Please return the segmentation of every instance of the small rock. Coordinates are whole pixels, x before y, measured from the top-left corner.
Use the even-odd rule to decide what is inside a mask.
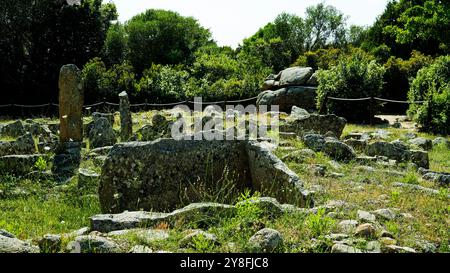
[[[417,252],[413,249],[409,247],[403,247],[395,245],[387,245],[389,246],[385,246],[385,251],[389,253],[415,253]]]
[[[386,245],[386,246],[389,245],[396,245],[397,243],[398,242],[394,239],[389,237],[381,237],[379,240],[381,244]]]
[[[357,227],[356,228],[354,234],[356,236],[362,237],[371,238],[375,237],[376,233],[376,231],[373,225],[368,223],[360,225]]]
[[[74,241],[70,242],[67,246],[67,251],[71,253],[115,253],[119,251],[119,246],[114,242],[106,238],[95,235],[85,235],[76,237]]]
[[[256,233],[249,239],[249,243],[252,247],[254,251],[258,252],[271,253],[276,252],[281,250],[283,246],[283,239],[281,235],[277,230],[265,228]]]
[[[344,234],[340,233],[338,234],[334,234],[326,235],[325,238],[335,241],[341,241],[348,238],[349,236],[348,234]]]
[[[394,220],[396,217],[396,213],[389,209],[379,209],[372,212],[378,217],[376,218],[380,218],[384,220]]]
[[[213,234],[200,230],[197,230],[190,233],[180,240],[179,245],[180,243],[180,247],[191,247],[195,248],[195,241],[198,240],[202,240],[206,241],[210,245],[216,245],[218,244],[217,237]]]
[[[370,253],[381,253],[381,244],[377,241],[369,241],[365,249]]]
[[[16,238],[7,237],[2,235],[0,235],[0,253],[39,253],[39,248],[28,243],[29,242],[22,241]]]
[[[425,150],[431,150],[433,145],[431,140],[420,137],[416,138],[415,138],[408,141],[408,143],[416,146],[421,148]]]
[[[44,235],[42,239],[40,239],[38,244],[40,249],[42,253],[58,253],[61,249],[62,240],[61,239],[61,235],[47,234],[45,235]]]
[[[146,253],[153,253],[152,249],[146,246],[141,245],[137,245],[133,247],[129,252],[130,253],[137,253],[141,254]]]
[[[374,222],[376,219],[375,215],[372,214],[366,211],[360,210],[357,211],[358,218],[360,221],[369,222]]]
[[[445,146],[450,148],[450,140],[449,142],[446,138],[442,137],[439,137],[435,138],[432,142],[433,146],[444,145],[445,145]]]
[[[353,232],[353,230],[357,227],[358,223],[356,220],[344,220],[338,223],[338,225],[339,229],[344,232],[349,233]]]
[[[332,246],[331,253],[362,253],[362,251],[360,249],[350,246],[343,244],[337,243]]]

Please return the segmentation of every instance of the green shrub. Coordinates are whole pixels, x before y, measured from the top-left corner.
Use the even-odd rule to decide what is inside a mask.
[[[35,162],[34,167],[36,170],[40,171],[44,171],[46,170],[48,165],[46,160],[42,157],[39,157],[37,161]]]
[[[438,57],[434,63],[420,70],[411,85],[408,95],[409,101],[424,101],[424,104],[419,104],[411,103],[408,113],[415,121],[422,125],[422,128],[426,131],[443,134],[450,134],[450,55]]]
[[[370,109],[370,101],[350,101],[352,102],[328,100],[327,97],[349,98],[348,99],[379,96],[383,83],[384,68],[376,63],[369,55],[360,50],[356,50],[352,55],[345,57],[341,57],[337,65],[328,70],[320,70],[318,76],[319,84],[317,96],[317,106],[320,111],[334,114],[345,117],[348,121],[355,122],[367,122],[372,118],[371,115],[377,112],[377,105]]]
[[[85,93],[85,103],[96,103],[100,101],[107,101],[111,102],[118,101],[118,94],[125,90],[131,95],[135,95],[136,77],[133,67],[128,63],[116,64],[108,69],[103,61],[99,58],[94,58],[84,65],[82,72],[82,76]]]
[[[156,65],[153,65],[150,69],[145,70],[141,79],[137,87],[138,96],[140,101],[147,101],[155,103],[168,103],[180,101],[186,99],[186,84],[189,78],[189,73],[184,70],[182,66]]]
[[[314,51],[308,51],[301,55],[299,57],[296,62],[291,65],[296,66],[311,67],[316,70],[319,69],[328,69],[338,63],[338,60],[343,53],[342,49],[336,48],[330,48],[326,49],[321,49]]]
[[[334,220],[331,218],[325,215],[325,210],[326,209],[322,208],[318,210],[317,214],[313,214],[309,215],[308,216],[305,220],[305,223],[308,228],[308,229],[313,237],[317,237],[321,235],[323,235],[331,231],[331,230],[334,225]]]

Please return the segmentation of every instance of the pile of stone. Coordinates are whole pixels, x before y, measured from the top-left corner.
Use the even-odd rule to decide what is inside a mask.
[[[262,88],[263,92],[258,95],[257,106],[262,105],[279,105],[279,111],[285,112],[289,112],[294,105],[311,111],[315,111],[316,99],[317,73],[315,73],[311,67],[291,67],[280,72],[276,75],[270,75],[264,83]]]

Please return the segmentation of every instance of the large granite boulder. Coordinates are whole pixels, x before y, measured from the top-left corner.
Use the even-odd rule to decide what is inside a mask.
[[[316,87],[298,86],[293,87],[287,87],[279,89],[275,91],[265,91],[259,94],[256,102],[257,106],[264,105],[270,106],[273,105],[279,105],[279,111],[285,112],[289,112],[293,106],[297,106],[308,110],[313,111],[316,109]]]
[[[22,253],[39,253],[39,248],[36,246],[34,246],[27,242],[22,241],[14,237],[0,235],[0,253],[15,253],[13,254]]]
[[[304,206],[307,200],[307,194],[302,187],[302,183],[295,173],[288,169],[285,164],[262,145],[256,142],[240,140],[215,140],[211,141],[203,140],[195,141],[189,140],[159,139],[152,142],[133,142],[116,144],[110,152],[103,166],[102,171],[99,192],[102,212],[121,212],[125,210],[139,210],[168,211],[181,205],[180,195],[188,202],[202,201],[198,193],[199,188],[208,191],[215,191],[224,186],[225,181],[231,182],[234,190],[239,191],[250,188],[274,197],[281,201],[296,200],[296,204]]]
[[[280,82],[280,86],[300,86],[305,85],[310,78],[313,74],[314,70],[310,67],[293,67],[285,69],[281,73]]]
[[[312,132],[324,135],[329,132],[332,132],[338,139],[342,134],[343,130],[346,124],[346,119],[337,116],[333,114],[329,115],[325,115],[311,114],[307,115],[305,110],[302,110],[295,106],[292,108],[291,115],[286,119],[286,123],[280,126],[280,129],[284,131],[294,132],[299,135],[303,135],[306,133],[310,133]]]
[[[409,157],[409,153],[407,147],[397,142],[392,142],[378,141],[380,142],[376,142],[369,144],[366,148],[366,154],[370,156],[384,156],[394,160],[403,161],[407,160]]]

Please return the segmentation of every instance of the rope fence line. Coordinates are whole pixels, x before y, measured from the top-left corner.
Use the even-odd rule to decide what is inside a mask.
[[[393,103],[412,104],[422,104],[426,102],[427,101],[402,101],[398,100],[386,99],[375,97],[356,98],[349,99],[347,98],[328,97],[327,97],[327,99],[338,101],[358,101],[375,100],[380,101]]]
[[[130,104],[130,107],[135,107],[150,106],[157,107],[170,106],[174,106],[184,104],[194,104],[211,105],[215,105],[229,103],[236,103],[252,101],[257,99],[257,96],[251,98],[239,100],[222,101],[206,102],[187,101],[183,101],[172,103],[159,103],[161,104],[150,103]],[[398,100],[386,99],[375,97],[351,98],[326,97],[330,100],[341,101],[361,101],[374,100],[393,103],[414,104],[421,104],[427,101],[402,101]],[[59,104],[53,103],[49,103],[45,104],[34,105],[12,104],[8,104],[0,105],[0,108],[11,107],[35,108],[52,106],[59,107]],[[119,103],[103,102],[100,102],[92,104],[82,106],[85,108],[94,107],[104,105],[115,106],[119,106]]]

